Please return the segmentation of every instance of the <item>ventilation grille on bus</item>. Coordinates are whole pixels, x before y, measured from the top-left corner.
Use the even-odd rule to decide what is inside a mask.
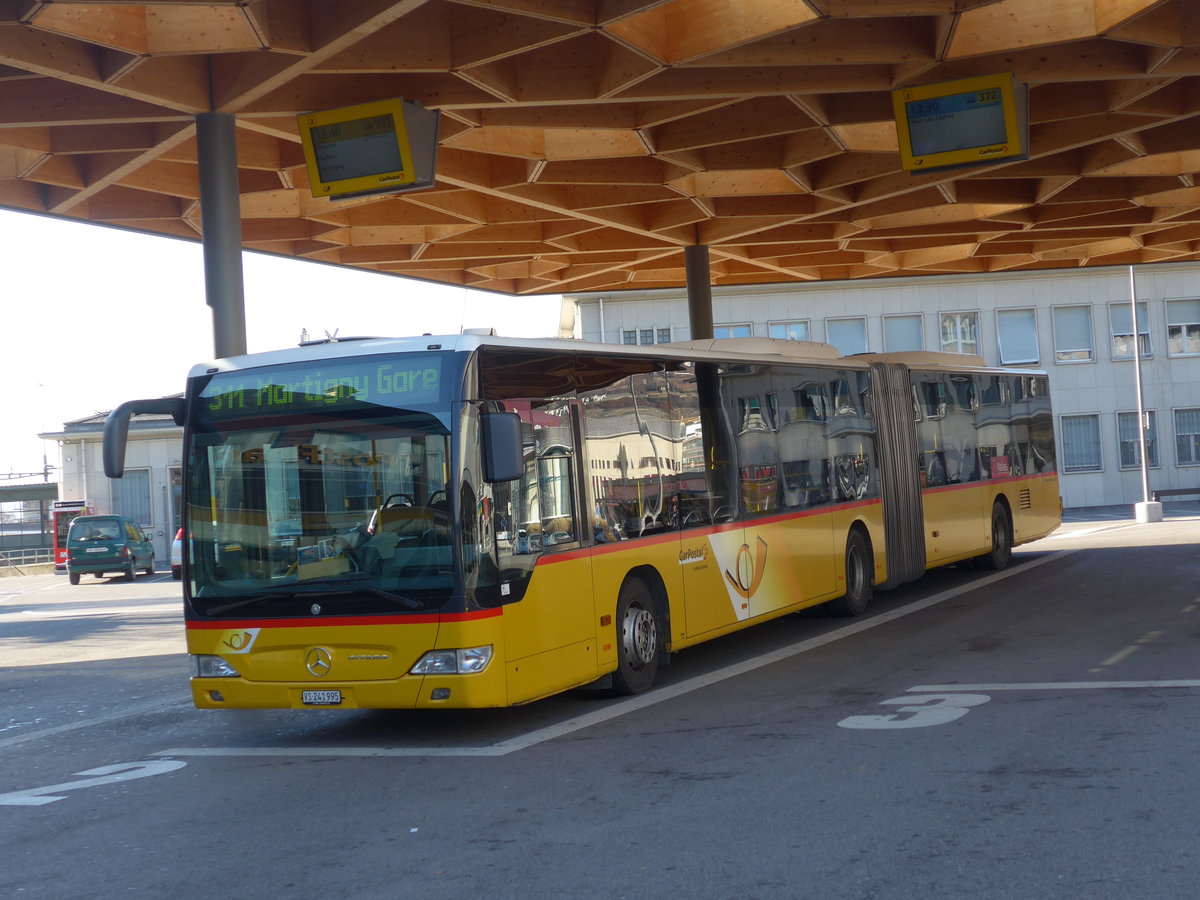
[[[1019,491],[1019,508],[1022,510],[1029,510],[1032,506],[1031,494],[1030,489],[1026,488]]]

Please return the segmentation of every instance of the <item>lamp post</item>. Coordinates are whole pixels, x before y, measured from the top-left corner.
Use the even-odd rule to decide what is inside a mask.
[[[1150,499],[1149,478],[1146,435],[1148,428],[1148,423],[1144,407],[1141,366],[1140,337],[1135,271],[1131,264],[1129,272],[1130,299],[1132,312],[1133,352],[1137,404],[1139,452],[1143,498],[1141,502],[1135,504],[1135,518],[1138,523],[1161,522],[1163,517],[1161,503]]]

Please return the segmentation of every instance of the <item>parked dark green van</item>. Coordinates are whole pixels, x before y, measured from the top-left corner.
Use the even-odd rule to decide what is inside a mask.
[[[91,574],[101,578],[106,574],[123,574],[127,580],[134,580],[137,571],[141,570],[149,575],[154,573],[154,550],[149,538],[136,522],[116,515],[79,516],[72,521],[67,538],[67,570],[71,585],[78,584],[81,574]]]

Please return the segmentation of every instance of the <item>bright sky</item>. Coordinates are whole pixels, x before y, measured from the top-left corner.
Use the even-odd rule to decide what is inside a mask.
[[[0,382],[11,386],[0,408],[0,473],[41,471],[44,454],[50,465],[58,465],[57,443],[38,440],[37,433],[61,430],[65,422],[110,409],[124,401],[181,392],[191,365],[213,358],[212,317],[205,300],[201,244],[129,233],[104,227],[0,210],[0,243],[5,255],[0,280],[0,324]],[[295,346],[306,328],[310,337],[370,335],[456,334],[463,328],[489,327],[506,336],[552,336],[558,331],[560,297],[510,297],[247,252],[243,257],[248,352],[252,353]]]

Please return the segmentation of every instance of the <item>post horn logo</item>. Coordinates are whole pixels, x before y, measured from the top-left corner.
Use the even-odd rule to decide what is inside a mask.
[[[765,572],[768,544],[758,536],[756,553],[752,560],[750,547],[745,543],[739,548],[735,562],[735,574],[726,569],[724,574],[732,587],[743,599],[749,600],[759,587]]]
[[[321,677],[327,674],[331,670],[332,664],[332,658],[330,653],[326,648],[320,647],[314,647],[307,652],[306,659],[306,668],[314,677]]]

